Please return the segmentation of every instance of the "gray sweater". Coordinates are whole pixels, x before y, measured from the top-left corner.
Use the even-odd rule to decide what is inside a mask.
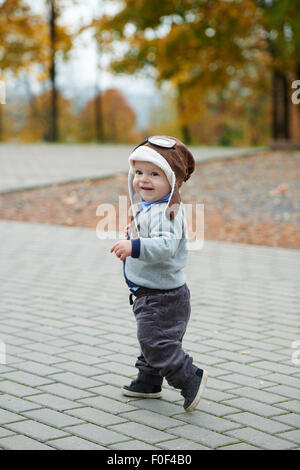
[[[174,220],[168,220],[164,214],[168,202],[151,205],[150,209],[145,212],[144,210],[139,211],[136,216],[136,225],[138,234],[138,238],[132,240],[133,251],[131,256],[126,258],[124,266],[124,273],[126,278],[136,285],[156,289],[170,289],[180,287],[186,282],[186,278],[183,269],[186,263],[187,257],[187,232],[184,208],[184,204],[180,203],[180,208]]]

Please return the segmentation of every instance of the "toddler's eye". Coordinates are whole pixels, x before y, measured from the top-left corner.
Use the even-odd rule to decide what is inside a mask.
[[[152,175],[153,176],[157,176],[160,175],[156,172],[152,172],[151,176]]]
[[[136,170],[135,174],[142,174],[142,172],[140,170]]]

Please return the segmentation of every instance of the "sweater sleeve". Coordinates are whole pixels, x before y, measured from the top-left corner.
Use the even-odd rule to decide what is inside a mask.
[[[131,239],[132,248],[132,252],[131,256],[134,258],[139,258],[140,254],[140,238],[134,238],[136,239]]]
[[[179,210],[174,220],[168,220],[162,211],[158,211],[150,213],[148,228],[148,237],[144,238],[140,237],[140,248],[139,259],[151,263],[160,263],[161,261],[165,261],[173,257],[177,250],[183,235],[182,224],[182,211]]]

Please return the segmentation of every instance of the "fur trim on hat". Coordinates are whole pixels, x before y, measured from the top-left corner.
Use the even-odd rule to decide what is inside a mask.
[[[134,149],[129,158],[130,167],[128,177],[128,185],[130,200],[133,213],[134,211],[134,197],[136,193],[133,187],[133,180],[134,176],[133,167],[133,161],[145,161],[152,162],[163,170],[171,186],[171,192],[168,204],[165,211],[166,217],[172,219],[176,216],[181,200],[179,190],[183,182],[187,181],[194,170],[195,166],[195,161],[191,153],[185,145],[179,140],[175,138],[167,136],[161,136],[159,137],[170,139],[176,143],[171,147],[162,147],[146,141],[142,144]]]
[[[132,154],[130,155],[129,160],[130,165],[128,186],[129,190],[129,194],[132,208],[134,205],[134,197],[136,193],[133,187],[133,180],[134,176],[133,165],[133,161],[143,161],[150,162],[154,164],[160,168],[165,174],[171,187],[171,192],[169,200],[169,203],[174,192],[176,181],[176,177],[174,172],[169,164],[166,159],[162,156],[155,150],[151,148],[145,146],[141,146],[134,150]]]

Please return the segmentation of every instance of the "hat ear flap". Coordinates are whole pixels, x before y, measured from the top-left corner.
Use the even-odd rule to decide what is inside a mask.
[[[184,182],[186,182],[190,177],[193,172],[194,172],[195,168],[195,162],[194,158],[189,150],[187,149],[186,155],[187,157],[187,164],[186,175],[184,179]]]
[[[166,217],[172,220],[175,218],[179,210],[181,200],[177,181],[176,180],[174,187],[174,189],[170,198],[166,209],[165,212]]]
[[[138,237],[138,229],[136,225],[135,215],[136,215],[137,210],[136,206],[134,202],[134,197],[136,193],[133,187],[133,184],[134,174],[131,168],[129,171],[128,178],[128,187],[130,203],[130,215],[129,213],[130,218],[130,222],[134,221],[134,228],[133,233],[136,233]]]

